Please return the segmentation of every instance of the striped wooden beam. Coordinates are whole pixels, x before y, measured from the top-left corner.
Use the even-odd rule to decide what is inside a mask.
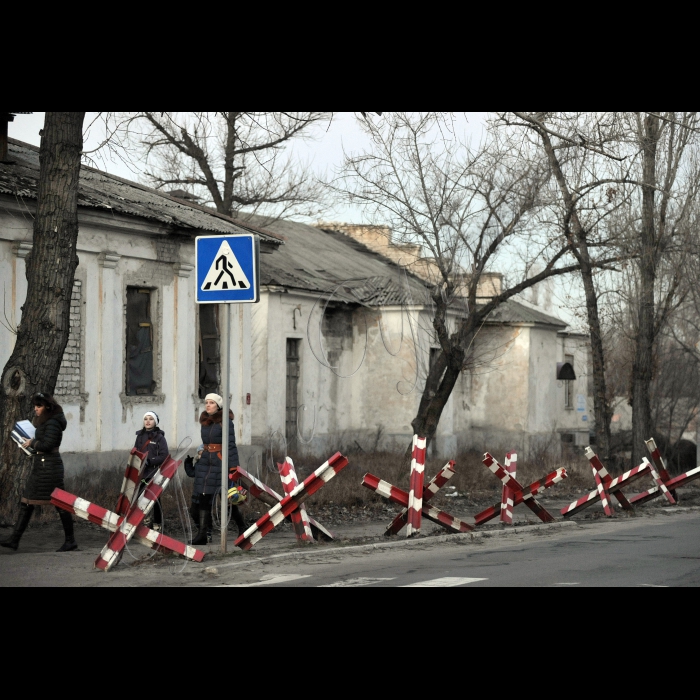
[[[146,452],[140,452],[133,448],[130,453],[116,508],[116,513],[120,515],[125,515],[129,510],[133,502],[138,487],[139,477],[143,463],[147,456]]]
[[[500,521],[506,524],[513,525],[513,513],[514,505],[513,492],[510,487],[504,484],[502,488],[501,508]],[[509,451],[506,455],[504,467],[513,478],[517,478],[517,453]]]
[[[601,500],[601,493],[616,497],[624,509],[632,509],[631,503],[619,490],[650,474],[650,463],[645,459],[643,463],[625,472],[618,477],[612,478],[590,447],[586,447],[586,454],[596,480],[596,489],[576,500],[561,510],[561,514],[565,517],[570,517]],[[607,509],[603,503],[606,516],[613,512],[611,500],[607,497]],[[602,486],[602,491],[598,484],[598,478]]]
[[[313,535],[305,507],[302,503],[298,509],[291,513],[291,518],[296,537],[301,541],[313,541]],[[299,486],[292,459],[287,456],[284,463],[277,464],[285,494],[289,495]]]
[[[261,539],[272,531],[288,516],[298,508],[301,503],[321,488],[333,478],[348,464],[348,460],[341,453],[337,453],[317,469],[289,494],[287,495],[266,514],[261,517],[257,522],[236,539],[234,544],[244,550],[249,550]]]
[[[283,497],[266,484],[265,484],[242,468],[238,467],[233,473],[235,480],[241,480],[247,485],[249,493],[262,502],[269,506],[273,506],[280,502]],[[317,541],[323,539],[329,541],[334,540],[335,537],[333,533],[327,529],[307,513],[308,520],[314,537]]]
[[[76,516],[98,525],[112,532],[118,529],[124,517],[79,497],[57,488],[51,493],[51,503],[57,507],[72,513]],[[143,525],[137,527],[133,540],[147,547],[166,553],[176,554],[186,559],[199,562],[204,559],[205,553],[192,546],[184,544],[159,532],[153,530]]]
[[[557,469],[542,479],[532,483],[527,487],[523,487],[515,477],[488,452],[484,454],[483,462],[502,482],[504,486],[509,488],[512,494],[513,508],[523,502],[542,522],[554,522],[554,517],[536,500],[535,496],[569,476],[564,468]],[[501,504],[497,504],[476,515],[474,519],[477,526],[481,525],[499,515],[502,511]]]
[[[95,568],[108,572],[118,561],[126,545],[135,534],[138,527],[152,509],[156,500],[161,496],[175,474],[180,463],[168,457],[159,468],[138,499],[131,507],[115,532],[113,532],[105,546],[95,562]]]
[[[448,483],[455,473],[454,467],[455,461],[451,461],[424,487],[422,497],[424,506],[444,486]],[[408,508],[406,508],[395,518],[385,531],[385,536],[396,535],[406,525],[408,517]]]
[[[406,532],[408,537],[419,534],[421,526],[422,499],[426,451],[426,438],[414,434],[410,478],[410,485],[408,499],[408,514]]]
[[[363,478],[362,485],[367,488],[374,491],[383,497],[408,509],[409,494],[405,491],[389,483],[370,473],[366,473]],[[467,532],[473,530],[473,527],[467,523],[425,503],[422,509],[422,516],[454,532]]]

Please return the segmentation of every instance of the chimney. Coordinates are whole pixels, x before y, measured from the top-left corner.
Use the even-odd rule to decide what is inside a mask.
[[[0,112],[0,162],[9,163],[15,162],[8,159],[8,124],[14,121],[14,117],[18,114],[32,114],[32,112],[17,112],[13,113],[9,112]]]

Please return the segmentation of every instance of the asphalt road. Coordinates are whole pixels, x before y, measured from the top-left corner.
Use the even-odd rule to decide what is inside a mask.
[[[225,558],[208,557],[203,564],[184,563],[180,560],[147,559],[141,564],[127,554],[121,564],[107,574],[93,569],[91,564],[105,542],[102,531],[81,533],[81,551],[57,554],[53,550],[61,539],[39,529],[29,533],[19,552],[0,551],[0,586],[79,586],[83,587],[164,586],[348,587],[529,586],[700,586],[700,512],[666,509],[651,515],[585,521],[576,526],[520,530],[504,535],[440,542],[427,537],[398,546],[368,551],[364,548],[314,547],[291,558],[262,556],[262,552],[245,554],[238,552]]]
[[[558,530],[546,530],[519,536],[482,540],[478,543],[426,545],[365,553],[335,553],[331,556],[308,557],[301,561],[275,562],[248,567],[220,565],[216,567],[218,580],[210,585],[233,585],[310,587],[388,586],[405,587],[468,586],[472,587],[495,586],[558,586],[562,587],[581,586],[700,586],[700,512],[681,513],[670,515],[606,520]]]

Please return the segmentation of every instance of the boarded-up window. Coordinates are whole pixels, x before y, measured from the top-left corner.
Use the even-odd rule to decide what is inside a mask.
[[[296,339],[286,339],[286,417],[285,432],[288,445],[296,443],[297,429],[298,395],[299,391],[300,371],[300,341]]]
[[[127,360],[126,383],[126,394],[131,396],[136,395],[149,395],[154,393],[155,385],[153,374],[153,330],[151,320],[151,290],[134,287],[127,287],[126,324],[126,350]]]
[[[220,378],[220,337],[218,319],[218,304],[202,304],[198,306],[199,314],[199,397],[203,399],[208,393],[218,393]]]

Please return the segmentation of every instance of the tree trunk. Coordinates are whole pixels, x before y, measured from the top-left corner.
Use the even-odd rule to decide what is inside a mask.
[[[457,336],[449,339],[449,353],[442,352],[428,374],[417,414],[411,423],[414,433],[426,439],[426,447],[430,445],[434,437],[443,411],[448,401],[461,372],[465,365],[466,350],[474,336],[473,330],[481,319],[480,315],[470,315]]]
[[[612,416],[607,396],[603,339],[598,308],[598,302],[593,277],[593,269],[585,231],[578,216],[575,203],[555,151],[545,130],[538,130],[555,177],[563,197],[569,221],[576,240],[572,242],[572,251],[580,265],[585,295],[591,345],[594,392],[594,413],[597,442],[596,450],[603,461],[609,459],[611,440],[610,424]]]
[[[654,292],[656,263],[655,199],[657,147],[659,138],[660,124],[656,116],[647,115],[644,121],[644,132],[642,136],[642,154],[643,162],[642,181],[642,208],[640,241],[638,329],[636,339],[635,356],[632,372],[632,466],[638,465],[646,453],[643,440],[651,438],[653,428],[651,418],[650,387],[653,375],[653,355],[655,316]]]
[[[77,200],[81,153],[83,144],[82,131],[85,112],[46,112],[40,149],[40,169],[37,193],[37,206],[33,229],[33,248],[26,260],[27,293],[13,351],[3,371],[0,386],[0,507],[7,513],[20,495],[21,483],[30,464],[29,460],[9,437],[15,421],[31,417],[31,398],[36,392],[54,393],[60,367],[69,334],[69,315],[75,271],[78,264],[76,249],[78,230]]]

